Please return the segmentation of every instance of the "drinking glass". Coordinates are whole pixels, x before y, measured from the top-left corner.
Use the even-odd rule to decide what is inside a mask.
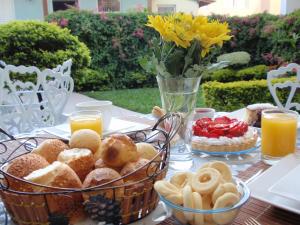
[[[83,129],[90,129],[96,131],[101,137],[103,133],[103,125],[102,116],[101,112],[92,110],[88,110],[90,111],[81,111],[73,112],[71,116],[70,117],[70,121],[71,133],[73,133],[78,130]]]
[[[275,164],[279,160],[283,157],[291,153],[294,153],[296,149],[297,129],[298,113],[294,111],[281,109],[271,109],[262,111],[262,126],[261,124],[262,132],[262,146],[261,144],[262,152],[262,157],[264,162],[271,165]]]

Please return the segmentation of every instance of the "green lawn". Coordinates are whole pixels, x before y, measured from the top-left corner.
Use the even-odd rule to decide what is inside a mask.
[[[118,106],[134,111],[147,114],[147,113],[151,113],[152,107],[156,105],[161,106],[160,94],[158,88],[144,88],[140,89],[128,89],[120,90],[106,91],[102,91],[84,92],[83,94],[96,99],[101,100],[108,100],[112,101],[114,105]],[[202,99],[201,90],[198,95],[197,103],[197,107],[205,106]]]

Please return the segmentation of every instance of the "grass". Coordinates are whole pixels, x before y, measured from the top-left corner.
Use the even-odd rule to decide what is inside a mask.
[[[156,105],[161,106],[160,96],[158,88],[144,88],[140,89],[126,89],[122,90],[102,91],[84,92],[83,94],[98,100],[108,100],[112,101],[114,105],[134,111],[146,114],[151,113],[152,108]],[[204,105],[201,92],[199,90],[197,102],[197,107],[205,106]]]

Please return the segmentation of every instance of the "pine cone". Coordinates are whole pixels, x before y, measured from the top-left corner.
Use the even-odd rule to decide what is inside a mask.
[[[101,195],[96,195],[98,196],[90,196],[89,200],[85,201],[84,204],[85,211],[87,212],[91,219],[101,222],[105,222],[107,224],[120,224],[121,218],[121,210],[120,203],[116,201],[109,199],[108,199]]]

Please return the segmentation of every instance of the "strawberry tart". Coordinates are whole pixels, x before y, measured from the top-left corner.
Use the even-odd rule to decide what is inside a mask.
[[[196,121],[193,127],[193,134],[192,145],[193,149],[197,150],[213,152],[235,152],[244,150],[249,149],[255,147],[258,136],[257,130],[253,127],[248,126],[245,122],[223,116],[214,119],[208,118],[202,118]]]

